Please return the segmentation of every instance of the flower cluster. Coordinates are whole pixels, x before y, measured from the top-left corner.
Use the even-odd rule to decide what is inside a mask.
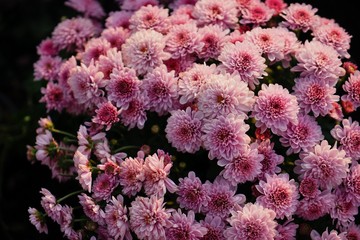
[[[157,0],[118,0],[118,8],[107,13],[97,0],[67,0],[65,4],[77,11],[79,15],[60,21],[50,36],[42,41],[37,48],[39,59],[34,65],[34,79],[43,83],[40,102],[45,104],[48,116],[40,119],[35,145],[28,147],[28,159],[49,166],[53,178],[61,182],[72,180],[79,190],[58,199],[46,188],[41,189],[41,210],[29,207],[30,221],[40,233],[48,233],[48,220],[57,223],[67,239],[200,239],[294,239],[307,235],[314,239],[360,239],[360,228],[355,221],[360,203],[360,123],[352,117],[360,105],[360,72],[355,64],[348,61],[351,36],[334,20],[317,15],[317,9],[307,4],[294,3],[288,4],[281,0],[179,0],[162,2]],[[75,134],[58,128],[58,123],[50,117],[54,112],[80,121]]]

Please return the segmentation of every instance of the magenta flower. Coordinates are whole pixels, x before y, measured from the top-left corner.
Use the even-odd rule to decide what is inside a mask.
[[[304,32],[306,32],[312,28],[315,24],[317,19],[316,18],[316,13],[318,9],[317,8],[313,8],[311,5],[303,3],[302,4],[298,3],[293,3],[288,6],[288,7],[284,9],[280,15],[280,16],[284,18],[284,21],[279,24],[293,30],[300,30]]]
[[[284,2],[284,0],[265,0],[265,2],[264,2],[269,8],[274,10],[275,11],[274,15],[278,15],[287,7],[287,3]]]
[[[302,195],[303,196],[307,198],[314,198],[318,196],[321,192],[318,188],[318,180],[314,178],[310,177],[309,177],[302,179],[300,182],[299,191]]]
[[[121,170],[119,174],[119,182],[122,187],[122,193],[128,196],[134,196],[141,190],[143,183],[145,179],[143,163],[144,161],[143,159],[138,157],[134,158],[129,157],[120,163],[120,168]]]
[[[356,164],[350,168],[350,173],[349,173],[344,181],[345,191],[347,194],[348,199],[352,200],[352,201],[358,205],[360,204],[360,165]]]
[[[62,59],[61,58],[57,56],[53,57],[48,55],[44,55],[39,57],[41,58],[36,62],[34,64],[34,80],[46,80],[51,81],[57,79],[62,61]]]
[[[133,14],[129,20],[130,26],[129,24],[129,29],[134,30],[132,31],[146,30],[150,30],[148,29],[154,30],[163,34],[166,34],[169,30],[170,26],[169,13],[169,9],[157,6],[148,5],[142,7],[137,11]]]
[[[359,107],[360,105],[360,71],[356,71],[352,74],[351,74],[347,81],[346,80],[342,87],[343,89],[347,94],[345,94],[340,98],[344,101],[348,101],[352,103],[354,108],[355,109]]]
[[[350,198],[349,200],[348,194],[341,188],[337,188],[335,191],[335,197],[334,204],[333,208],[330,209],[330,216],[333,220],[337,222],[337,226],[345,227],[355,221],[355,218],[358,214],[358,207],[359,207],[358,203],[354,203]]]
[[[111,126],[119,121],[118,115],[120,114],[121,110],[119,110],[109,101],[107,102],[105,102],[98,105],[98,107],[95,111],[96,115],[94,116],[92,120],[93,122],[101,125],[106,126],[106,131],[110,130]]]
[[[46,104],[47,113],[48,112],[52,110],[55,110],[59,112],[68,107],[71,98],[67,90],[60,85],[56,83],[51,82],[47,82],[46,88],[41,88],[41,92],[44,96],[38,101]]]
[[[55,46],[53,40],[50,38],[44,38],[36,48],[37,52],[37,54],[41,56],[42,55],[56,56],[58,54],[58,50]]]
[[[202,240],[225,240],[224,232],[225,228],[225,222],[219,217],[215,216],[215,217],[208,215],[207,214],[204,220],[200,220],[200,224],[207,229],[207,233],[200,239]]]
[[[271,240],[275,238],[277,232],[276,231],[277,222],[275,220],[276,215],[274,211],[270,209],[264,207],[258,204],[248,203],[242,208],[236,211],[231,211],[231,217],[227,221],[232,225],[224,231],[224,235],[226,239],[243,240],[243,239],[252,240],[264,239],[265,240]]]
[[[44,218],[45,217],[41,212],[34,208],[29,207],[28,209],[29,217],[29,221],[35,226],[39,233],[43,233],[48,234],[48,228]]]

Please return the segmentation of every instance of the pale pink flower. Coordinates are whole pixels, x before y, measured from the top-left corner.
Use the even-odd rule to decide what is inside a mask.
[[[118,185],[119,183],[117,177],[115,176],[104,173],[100,173],[96,178],[93,183],[92,188],[92,196],[95,200],[99,201],[104,200],[108,201],[111,197],[114,190]]]
[[[333,103],[335,103],[339,100],[339,96],[335,95],[336,91],[336,88],[328,84],[313,76],[308,76],[295,79],[295,86],[293,87],[294,93],[293,93],[296,97],[298,101],[299,106],[304,113],[307,114],[311,111],[315,117],[328,115],[333,108]]]
[[[275,240],[295,240],[296,238],[296,232],[299,225],[294,223],[294,222],[288,220],[283,224],[278,224],[276,228],[277,233],[274,239]]]
[[[215,158],[220,159],[230,160],[234,158],[241,147],[242,146],[250,143],[250,137],[246,133],[249,129],[249,125],[245,124],[243,117],[238,116],[231,114],[227,116],[220,116],[217,118],[205,122],[202,128],[204,135],[202,136],[204,148],[209,151],[208,156],[211,160]]]
[[[356,70],[353,74],[350,74],[349,78],[345,82],[342,87],[346,94],[342,95],[341,99],[345,101],[348,101],[352,103],[355,109],[359,107],[360,107],[360,71]]]
[[[253,3],[245,8],[241,8],[241,16],[240,23],[245,25],[246,24],[253,24],[254,26],[258,26],[263,25],[270,20],[273,15],[274,15],[275,11],[267,6],[266,4],[260,1],[253,1]]]
[[[101,18],[105,16],[105,14],[104,10],[100,4],[97,0],[67,0],[65,3],[65,5],[70,7],[78,11],[79,12],[83,13],[85,17],[93,17],[101,19]]]
[[[86,190],[91,193],[92,184],[92,180],[91,165],[89,159],[83,153],[78,150],[77,150],[74,155],[74,159],[73,157],[75,167],[77,171],[78,175],[76,178],[79,182],[84,190]]]
[[[276,213],[272,210],[264,207],[256,203],[247,203],[243,208],[236,211],[231,211],[231,217],[227,220],[231,226],[224,230],[224,235],[226,239],[242,240],[244,239],[251,240],[256,240],[260,239],[267,240],[273,240],[275,237],[277,232],[276,231],[277,222],[275,220]]]
[[[120,4],[121,9],[131,11],[135,11],[139,10],[142,6],[151,5],[155,6],[159,5],[159,1],[157,0],[117,0]]]
[[[255,104],[253,108],[252,115],[256,120],[256,127],[260,127],[263,132],[267,127],[271,129],[273,133],[278,134],[282,132],[286,131],[289,123],[298,124],[298,116],[299,108],[296,97],[293,95],[291,95],[287,89],[278,84],[262,84],[261,89],[258,94]]]
[[[265,175],[266,181],[260,180],[259,185],[256,185],[256,188],[261,194],[255,201],[267,208],[274,210],[276,214],[276,218],[281,219],[285,217],[289,218],[296,210],[298,206],[300,196],[298,190],[298,186],[297,182],[293,179],[289,180],[289,176],[286,172],[285,174],[273,175],[272,176],[267,174]]]
[[[59,222],[61,217],[61,214],[60,214],[62,207],[61,205],[57,203],[57,200],[53,194],[48,190],[44,188],[42,188],[40,192],[43,195],[40,202],[47,215],[48,216],[53,220],[56,222]]]
[[[109,27],[105,29],[104,29],[101,34],[101,37],[105,39],[109,42],[111,47],[120,50],[122,46],[125,42],[127,38],[131,35],[129,30],[122,27]]]
[[[43,95],[39,101],[39,102],[44,103],[46,103],[46,107],[47,111],[48,112],[52,110],[57,110],[55,111],[61,112],[63,109],[68,107],[70,99],[71,99],[67,90],[68,89],[65,89],[60,85],[56,83],[51,82],[47,82],[46,88],[41,88],[41,92]]]
[[[269,8],[274,10],[275,11],[274,15],[278,15],[288,6],[287,3],[284,2],[284,0],[265,0],[265,2],[264,2]]]
[[[56,56],[58,53],[58,49],[56,48],[52,39],[48,37],[48,38],[43,39],[40,43],[36,48],[38,56],[39,55],[43,55]]]
[[[58,78],[58,75],[62,61],[62,59],[58,56],[53,57],[48,55],[43,55],[33,64],[34,70],[34,79],[35,81],[39,80],[43,80],[52,81]]]
[[[88,66],[93,60],[96,64],[98,61],[100,56],[102,55],[106,55],[107,51],[111,49],[111,45],[106,39],[102,37],[97,37],[99,38],[91,38],[84,46],[85,49],[83,51],[78,53],[78,58],[80,58],[82,62],[83,63]]]
[[[276,34],[281,38],[283,43],[282,48],[281,50],[284,55],[284,59],[282,59],[282,64],[284,68],[288,68],[290,65],[290,63],[295,55],[296,52],[301,48],[302,44],[300,40],[298,38],[295,33],[288,29],[283,27],[277,27],[275,33]]]
[[[108,102],[104,102],[98,105],[97,109],[95,111],[96,114],[92,119],[93,122],[101,125],[106,126],[106,131],[110,130],[113,124],[118,122],[119,120],[118,114],[119,115],[121,111],[122,110],[118,110],[109,100]]]
[[[64,206],[62,206],[60,213],[60,218],[58,222],[56,222],[60,225],[60,229],[62,233],[63,232],[65,237],[72,240],[73,239],[80,239],[79,233],[78,233],[74,230],[72,226],[73,218],[73,209],[70,207],[66,205]]]
[[[43,233],[48,234],[48,228],[44,218],[46,217],[41,213],[41,212],[34,208],[30,207],[28,209],[29,217],[29,221],[35,226],[39,233]]]
[[[121,11],[113,11],[109,12],[108,16],[105,21],[105,25],[107,28],[114,27],[121,27],[125,29],[128,29],[130,24],[129,21],[129,20],[133,14],[133,12],[123,10]]]
[[[51,132],[49,130],[45,130],[45,132],[41,133],[39,133],[36,137],[36,141],[35,146],[36,152],[35,156],[37,160],[39,160],[42,164],[50,166],[50,163],[52,159],[54,159],[59,152],[59,146],[57,142],[53,137]]]
[[[300,152],[300,160],[295,161],[296,166],[294,170],[299,176],[300,179],[311,177],[318,180],[319,186],[322,189],[329,189],[334,188],[341,184],[344,179],[349,171],[349,166],[351,159],[345,156],[346,154],[344,150],[340,150],[336,148],[336,146],[331,147],[328,143],[326,139],[320,142],[322,143],[316,145],[312,151],[304,152]]]
[[[171,210],[163,208],[165,204],[163,198],[158,198],[154,195],[149,198],[142,197],[138,196],[131,204],[131,207],[129,207],[130,221],[131,230],[141,239],[154,239],[165,240],[165,227],[171,226],[169,219],[171,215]]]
[[[96,202],[89,196],[84,193],[80,194],[82,195],[78,195],[80,205],[81,205],[86,216],[90,218],[93,221],[100,224],[100,225],[104,225],[105,221],[105,212],[101,209],[100,205],[96,204]]]
[[[58,82],[62,87],[70,92],[70,87],[68,83],[68,80],[71,74],[72,69],[76,68],[77,64],[75,56],[72,56],[68,59],[63,61],[59,69],[58,78]],[[73,98],[72,94],[71,97]]]
[[[327,227],[326,230],[320,235],[316,230],[312,230],[310,234],[311,240],[347,240],[346,236],[346,232],[338,233],[337,230],[334,229],[329,232]]]
[[[203,240],[226,240],[224,234],[225,227],[225,223],[220,217],[207,215],[206,216],[204,220],[200,220],[200,224],[204,227],[207,228],[207,233],[200,239]]]
[[[168,31],[171,25],[170,26],[169,13],[169,9],[157,6],[147,5],[148,6],[143,6],[138,10],[134,12],[134,13],[129,20],[130,26],[129,24],[129,29],[135,31],[151,29],[161,33],[165,35]]]
[[[97,62],[98,70],[102,72],[104,75],[104,80],[109,80],[110,78],[111,72],[112,74],[115,69],[123,69],[124,65],[122,59],[122,53],[115,48],[110,48],[106,53],[106,55],[100,55],[100,56]]]
[[[105,133],[103,132],[91,132],[90,128],[89,131],[84,125],[80,125],[79,129],[77,133],[78,145],[79,145],[78,149],[81,153],[87,157],[90,157],[91,152],[96,144],[105,140]]]
[[[354,203],[354,202],[349,199],[347,193],[340,188],[339,188],[335,190],[335,196],[334,205],[332,209],[330,211],[330,216],[333,220],[337,222],[336,226],[339,227],[339,226],[344,227],[348,226],[350,224],[355,221],[355,216],[357,218],[359,205]]]
[[[207,25],[201,28],[200,28],[198,32],[200,36],[200,41],[204,43],[204,45],[198,55],[200,59],[201,58],[205,60],[214,59],[218,58],[221,52],[222,47],[225,45],[225,36],[231,31],[228,29],[224,29],[217,25]]]
[[[159,66],[162,65],[163,61],[169,59],[171,55],[164,51],[165,45],[165,38],[162,34],[157,32],[153,30],[140,30],[129,37],[122,46],[123,60],[126,66],[135,70],[139,75],[145,74],[149,72]]]
[[[302,195],[303,196],[307,198],[314,198],[318,196],[321,192],[318,188],[319,187],[317,179],[310,177],[309,177],[302,179],[300,182],[299,191]]]
[[[119,182],[122,187],[122,193],[128,196],[135,196],[141,189],[143,185],[143,181],[145,180],[145,175],[144,168],[143,163],[144,165],[144,160],[138,157],[134,158],[128,157],[125,160],[120,163],[120,168],[121,170],[119,174]]]
[[[128,103],[128,107],[120,113],[120,121],[126,126],[130,129],[134,128],[135,126],[140,129],[142,129],[147,119],[147,115],[146,113],[149,109],[149,98],[143,95],[141,95],[136,98],[134,98]]]
[[[329,116],[334,119],[338,121],[342,121],[344,117],[343,110],[340,104],[336,102],[332,103],[332,108],[329,112]]]
[[[318,9],[317,8],[313,8],[311,5],[303,3],[302,4],[298,3],[293,3],[288,6],[288,7],[284,9],[280,15],[280,16],[284,18],[284,21],[283,21],[279,24],[288,28],[292,30],[300,30],[304,32],[306,32],[311,29],[313,25],[315,25],[317,19],[316,18],[316,13]]]
[[[349,173],[344,181],[345,192],[347,193],[347,197],[351,200],[358,205],[360,205],[360,165],[358,164],[354,164],[350,169],[350,173]]]
[[[243,42],[237,42],[234,44],[229,43],[225,44],[218,59],[222,63],[218,68],[223,69],[230,73],[237,73],[243,81],[247,82],[251,90],[255,89],[255,85],[259,85],[259,79],[261,79],[268,74],[265,71],[266,67],[265,60],[261,55],[260,50],[253,44],[247,41]]]

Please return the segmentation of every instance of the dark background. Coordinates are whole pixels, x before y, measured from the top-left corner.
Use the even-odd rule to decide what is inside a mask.
[[[62,239],[62,235],[58,231],[57,227],[49,226],[49,236],[38,234],[34,227],[29,223],[27,210],[29,206],[40,208],[40,192],[41,187],[49,188],[55,195],[70,187],[66,184],[58,184],[51,178],[50,171],[45,167],[39,164],[31,165],[26,158],[26,144],[35,144],[35,131],[38,119],[46,116],[44,105],[37,103],[40,98],[40,82],[33,82],[33,63],[39,58],[36,54],[36,47],[42,40],[50,35],[53,29],[59,22],[62,16],[71,16],[75,13],[63,4],[62,0],[0,0],[0,236],[0,240],[15,239]],[[347,1],[329,0],[317,0],[315,1],[286,1],[287,3],[294,2],[302,2],[310,4],[318,9],[318,15],[333,19],[344,28],[353,36],[350,49],[351,59],[355,64],[360,62],[360,25],[358,19],[359,14],[354,6]]]

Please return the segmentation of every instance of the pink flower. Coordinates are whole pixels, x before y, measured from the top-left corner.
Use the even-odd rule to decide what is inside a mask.
[[[333,136],[335,140],[339,141],[340,144],[339,149],[343,150],[345,151],[347,156],[352,158],[353,161],[356,161],[360,159],[360,129],[359,122],[355,121],[352,121],[351,117],[348,119],[343,119],[342,122],[343,127],[339,126],[341,125],[336,125],[330,132],[332,136]]]
[[[131,204],[131,207],[129,207],[130,218],[130,222],[131,230],[136,234],[139,239],[154,239],[165,240],[165,227],[170,227],[171,225],[169,219],[171,215],[171,210],[163,208],[165,204],[163,198],[158,198],[154,195],[149,198],[142,197],[138,196]]]
[[[299,107],[303,110],[305,114],[309,113],[310,111],[313,112],[314,116],[317,117],[320,115],[323,116],[327,115],[331,111],[333,107],[333,103],[335,103],[339,100],[339,96],[335,95],[336,91],[336,88],[328,84],[313,76],[307,76],[309,77],[299,78],[295,78],[295,86],[293,87],[294,93],[299,103]]]
[[[243,239],[252,240],[256,240],[260,239],[267,240],[271,240],[275,238],[277,232],[276,231],[277,222],[274,219],[276,215],[274,211],[270,209],[264,207],[259,204],[247,203],[243,208],[236,211],[231,211],[231,217],[227,221],[232,225],[224,231],[224,235],[226,239],[243,240]]]
[[[288,156],[293,153],[298,153],[302,150],[309,150],[322,140],[325,138],[322,134],[321,128],[316,121],[315,118],[308,115],[298,115],[298,124],[289,123],[287,131],[283,132],[280,141],[284,147],[289,147],[286,152]]]
[[[48,234],[48,228],[43,215],[41,212],[34,208],[29,207],[28,209],[29,217],[29,221],[35,226],[39,233],[43,233]]]
[[[334,188],[341,184],[344,179],[349,171],[349,166],[348,166],[352,159],[345,157],[346,154],[344,150],[339,150],[335,147],[331,147],[325,139],[321,143],[316,145],[312,151],[300,153],[300,160],[295,161],[296,166],[294,170],[296,174],[300,174],[299,178],[301,179],[311,177],[318,180],[319,185],[321,189],[329,189]]]
[[[278,224],[276,228],[277,234],[274,239],[275,240],[295,240],[296,238],[296,232],[299,225],[292,222],[288,220],[282,225]]]
[[[355,109],[359,107],[360,105],[360,71],[356,70],[353,74],[350,74],[350,77],[345,82],[342,87],[343,89],[347,94],[345,94],[340,98],[345,101],[350,101],[353,105]]]
[[[96,0],[67,0],[64,4],[78,11],[79,12],[83,13],[85,17],[93,17],[101,19],[103,16],[104,18],[105,13],[102,7],[98,1]]]
[[[255,89],[255,85],[259,85],[259,79],[261,79],[268,74],[265,71],[266,67],[265,60],[261,55],[260,50],[253,44],[247,41],[242,42],[237,42],[234,44],[229,43],[225,44],[218,59],[222,63],[219,66],[220,69],[223,69],[230,73],[235,73],[239,74],[242,80],[248,83],[251,90]]]
[[[256,127],[260,127],[264,131],[269,127],[273,133],[278,134],[287,130],[288,123],[294,124],[298,124],[298,119],[297,115],[299,111],[299,107],[295,96],[291,95],[287,89],[278,84],[270,84],[268,85],[262,84],[261,89],[258,93],[258,98],[257,98],[252,112],[252,116],[256,118]]]
[[[60,57],[57,56],[53,57],[48,55],[42,55],[38,61],[34,63],[34,80],[46,80],[51,81],[57,79],[61,64],[62,61]]]
[[[204,45],[198,55],[200,59],[201,58],[205,60],[214,59],[218,58],[221,52],[221,50],[225,44],[225,36],[230,33],[229,29],[224,29],[217,25],[207,25],[201,28],[200,28],[198,32],[200,36],[200,41],[204,43]]]
[[[295,212],[297,208],[299,203],[298,198],[300,197],[298,191],[298,185],[294,179],[289,180],[289,176],[286,172],[285,174],[273,175],[271,176],[266,174],[266,181],[260,180],[259,185],[256,185],[256,188],[262,195],[257,198],[256,201],[263,206],[270,209],[274,210],[276,213],[276,218],[282,219],[285,217],[289,218]]]
[[[244,118],[231,114],[226,117],[224,116],[218,116],[220,117],[205,122],[202,128],[204,135],[202,136],[204,148],[209,150],[208,156],[211,160],[215,158],[220,159],[230,160],[234,158],[241,147],[246,144],[250,144],[250,138],[246,133],[249,129],[248,125],[244,123]]]
[[[61,214],[60,214],[62,207],[60,204],[58,204],[56,199],[54,195],[48,190],[44,188],[42,188],[40,192],[43,196],[41,198],[41,205],[49,217],[56,222],[59,222],[61,217]]]
[[[356,240],[360,239],[360,229],[359,225],[354,224],[356,223],[351,223],[346,229],[347,234],[346,235],[346,239],[349,240],[353,239]]]
[[[335,231],[334,229],[329,232],[327,227],[326,230],[320,235],[316,230],[312,230],[310,234],[311,239],[314,240],[347,240],[346,233],[346,232],[341,233],[339,234],[336,229]]]
[[[107,51],[111,49],[111,45],[105,38],[99,37],[97,38],[91,38],[84,46],[85,50],[81,52],[77,55],[85,65],[89,65],[92,60],[96,63],[98,62],[100,56],[102,55],[106,55]]]
[[[119,182],[122,187],[122,193],[129,196],[135,196],[141,189],[143,185],[143,181],[145,180],[144,169],[144,161],[143,159],[138,157],[134,158],[129,157],[120,163],[120,168],[121,170],[119,174]]]
[[[169,219],[169,220],[171,224],[170,226],[166,228],[165,233],[166,239],[171,240],[182,240],[186,239],[191,240],[196,240],[200,239],[206,234],[207,230],[207,229],[195,221],[195,215],[193,211],[188,211],[187,215],[181,212],[181,209],[178,209],[178,211],[174,211]]]
[[[226,240],[224,235],[225,225],[224,221],[219,217],[215,216],[215,217],[208,215],[207,214],[204,220],[200,220],[200,224],[204,227],[207,228],[207,233],[200,239],[203,240]]]
[[[89,159],[82,153],[78,150],[77,150],[74,155],[74,164],[78,174],[79,175],[75,178],[80,181],[79,182],[83,188],[83,189],[89,191],[87,192],[91,192],[92,184],[92,180],[91,165]]]
[[[103,30],[101,34],[101,37],[107,40],[110,44],[112,48],[117,48],[115,49],[120,50],[122,46],[125,42],[127,38],[131,35],[129,30],[125,28],[121,27],[108,27],[108,28]],[[119,59],[114,59],[114,61],[118,60]]]
[[[196,58],[192,55],[188,55],[186,56],[181,58],[175,59],[176,58],[171,58],[167,60],[164,61],[164,64],[168,70],[169,71],[175,70],[175,76],[177,76],[181,73],[192,67]]]
[[[307,198],[314,198],[318,196],[321,192],[318,188],[318,180],[314,178],[310,177],[309,177],[302,179],[300,182],[299,191],[302,195],[303,196]]]
[[[275,12],[264,3],[260,1],[253,1],[253,3],[244,8],[241,9],[241,16],[240,23],[245,25],[246,24],[252,24],[255,26],[263,25],[270,20],[274,13]]]
[[[279,15],[287,6],[287,4],[283,1],[285,0],[265,0],[265,2],[264,2],[269,8],[274,10],[275,11],[274,15]]]
[[[111,126],[115,123],[119,121],[118,115],[120,114],[121,110],[119,110],[114,106],[112,104],[109,100],[108,102],[106,102],[99,104],[97,109],[95,111],[96,115],[93,117],[92,121],[95,123],[106,126],[106,131],[110,130]]]
[[[176,201],[179,203],[180,207],[188,210],[192,210],[196,212],[200,212],[210,199],[203,184],[202,184],[200,179],[197,177],[193,171],[190,171],[187,177],[183,178],[179,178],[178,189],[176,193],[178,196]]]
[[[44,38],[36,48],[37,50],[37,54],[39,55],[43,55],[56,56],[58,54],[58,50],[55,46],[53,40],[50,38]]]
[[[70,99],[71,99],[68,93],[67,89],[64,88],[60,85],[49,81],[45,88],[41,88],[41,92],[43,96],[39,101],[39,102],[44,103],[46,103],[46,107],[47,111],[48,112],[52,110],[57,110],[55,111],[61,112],[63,109],[68,107]]]
[[[110,74],[116,69],[120,69],[124,68],[124,66],[122,60],[122,55],[120,51],[119,51],[115,48],[109,48],[111,49],[107,50],[106,55],[100,55],[100,56],[97,62],[98,70],[102,72],[104,75],[104,80],[109,80],[110,78]]]
[[[142,129],[147,119],[146,111],[149,110],[149,98],[143,95],[141,95],[136,98],[134,98],[128,103],[128,107],[120,113],[120,120],[124,125],[128,127],[128,129],[135,128],[133,127],[137,126],[137,128]]]
[[[130,25],[129,28],[134,31],[145,30],[151,29],[166,35],[170,27],[169,14],[169,9],[157,6],[147,5],[148,6],[143,6],[133,14],[129,20]]]
[[[339,188],[335,190],[335,197],[333,209],[332,207],[330,211],[330,217],[334,220],[332,221],[337,221],[336,227],[340,227],[339,226],[345,227],[355,221],[355,218],[358,214],[358,208],[359,206],[357,202],[356,204],[348,198],[347,193],[341,188]]]
[[[126,66],[135,70],[140,76],[149,72],[162,64],[164,60],[170,59],[170,53],[164,52],[165,44],[165,38],[162,34],[157,32],[153,30],[140,30],[131,35],[125,42],[122,46],[123,60]]]
[[[302,4],[298,3],[293,3],[288,6],[288,7],[284,9],[280,15],[280,16],[284,18],[285,21],[281,22],[280,25],[284,26],[292,30],[300,30],[304,32],[307,32],[316,23],[316,17],[317,8],[313,8],[311,5],[303,3]]]
[[[212,24],[219,25],[222,29],[229,28],[234,28],[238,20],[238,9],[236,8],[236,4],[233,0],[221,2],[221,3],[215,0],[200,0],[196,2],[193,14],[194,17],[197,21],[199,26],[211,25]]]
[[[54,138],[53,138],[52,134],[49,130],[45,130],[45,132],[41,133],[39,133],[36,137],[36,143],[35,147],[36,151],[36,159],[42,162],[42,164],[46,165],[50,165],[50,161],[56,157],[59,152],[59,149],[58,144]]]
[[[107,28],[114,27],[121,27],[125,29],[128,29],[129,25],[130,25],[129,20],[133,14],[133,12],[123,10],[121,11],[114,11],[110,12],[108,16],[105,21],[105,25]]]
[[[348,199],[352,200],[352,201],[358,205],[360,205],[360,165],[356,164],[350,168],[350,172],[347,176],[344,182],[345,190],[345,191],[347,194]]]
[[[86,216],[88,217],[93,221],[100,224],[100,225],[104,225],[105,221],[104,222],[105,217],[105,213],[100,207],[100,205],[97,205],[93,199],[84,193],[82,193],[82,194],[78,196],[79,200],[79,202],[81,205]]]
[[[167,120],[167,124],[165,130],[167,139],[177,150],[181,152],[185,152],[194,153],[199,150],[202,144],[201,136],[202,136],[201,128],[203,115],[202,112],[198,112],[192,111],[190,107],[187,107],[185,111],[181,110],[172,111],[170,116]]]
[[[108,200],[110,199],[115,188],[118,186],[119,182],[118,182],[116,177],[108,174],[102,173],[97,176],[93,184],[92,189],[92,196],[95,200],[99,201],[104,200]]]

